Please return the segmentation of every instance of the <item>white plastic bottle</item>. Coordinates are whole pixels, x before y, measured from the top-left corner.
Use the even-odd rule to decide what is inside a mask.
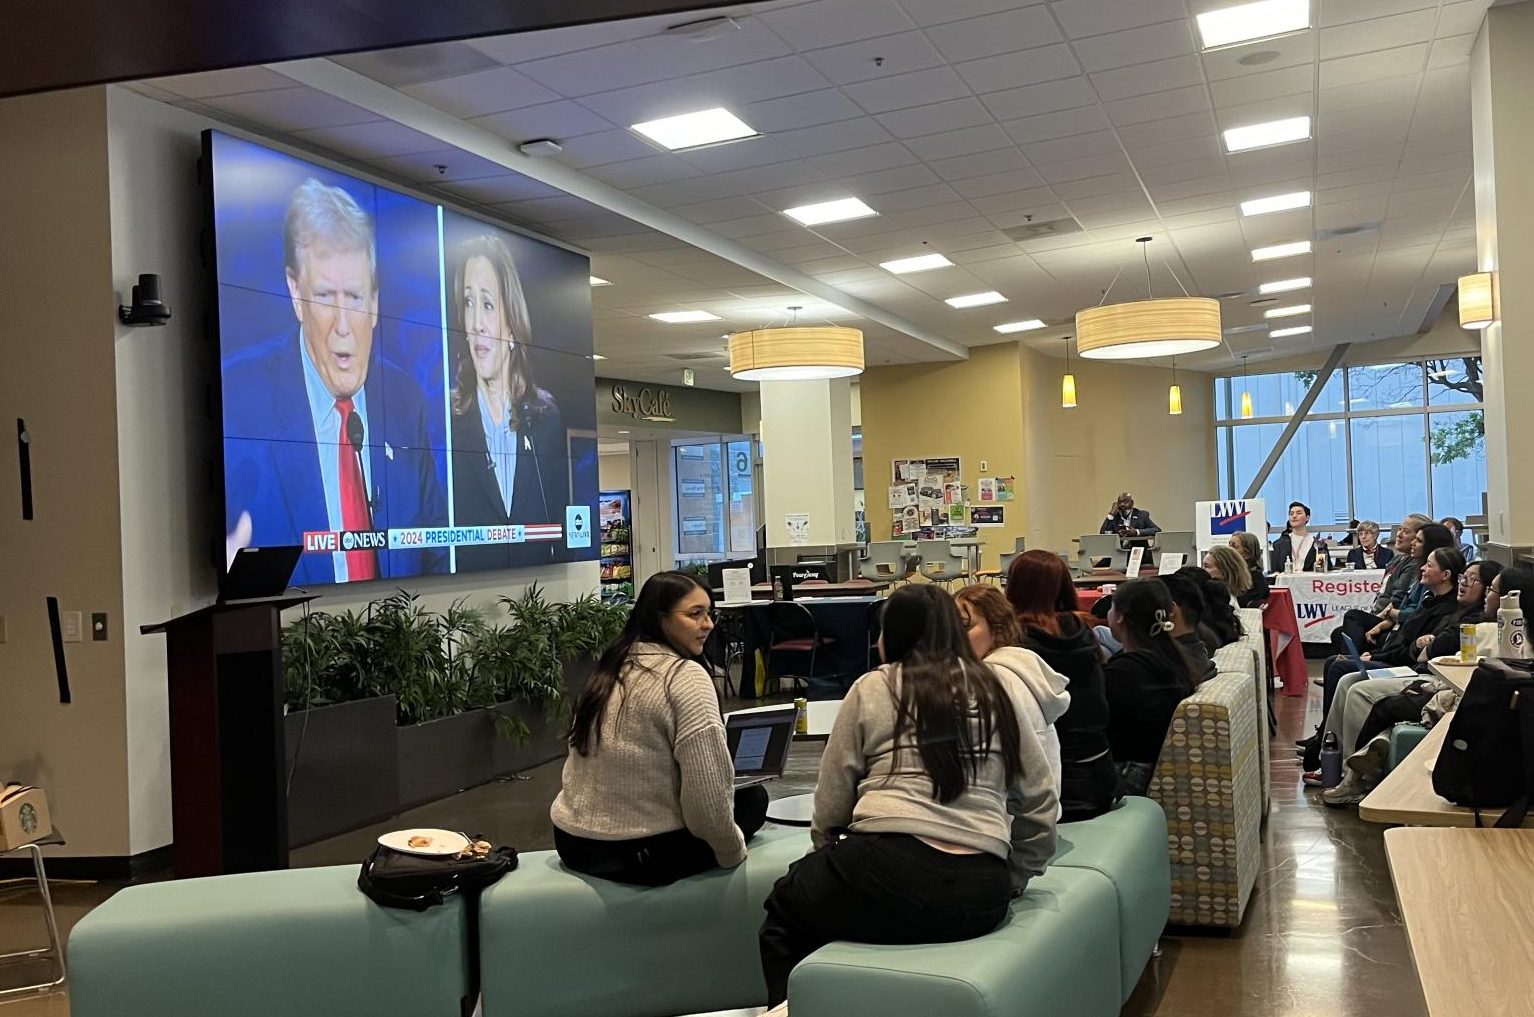
[[[1290,556],[1286,558],[1284,569],[1285,574],[1293,574],[1295,571],[1295,565],[1293,557]]]
[[[1529,649],[1526,638],[1525,621],[1520,602],[1520,591],[1513,591],[1503,596],[1497,617],[1498,633],[1498,655],[1503,658],[1516,659],[1528,659]]]

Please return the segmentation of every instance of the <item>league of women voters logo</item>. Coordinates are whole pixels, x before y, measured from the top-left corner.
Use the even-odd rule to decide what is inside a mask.
[[[1212,503],[1210,511],[1210,533],[1216,535],[1227,535],[1245,531],[1247,527],[1247,520],[1250,514],[1245,500]]]

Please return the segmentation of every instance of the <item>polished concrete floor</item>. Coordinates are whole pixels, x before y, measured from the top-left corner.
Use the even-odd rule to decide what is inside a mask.
[[[1273,765],[1274,802],[1264,839],[1264,866],[1241,929],[1231,934],[1173,934],[1165,938],[1163,956],[1148,969],[1123,1014],[1127,1017],[1417,1017],[1427,1012],[1409,954],[1383,851],[1382,828],[1359,820],[1354,810],[1324,808],[1315,790],[1304,790],[1290,744],[1314,722],[1318,691],[1311,700],[1281,699]],[[551,848],[552,836],[547,810],[559,783],[559,763],[550,763],[519,778],[494,782],[409,812],[389,822],[297,850],[294,865],[358,864],[380,832],[405,826],[431,826],[467,830],[526,851]],[[42,923],[29,880],[0,884],[0,953],[42,944]],[[66,929],[117,889],[114,885],[54,883],[57,912]],[[770,786],[774,797],[799,793],[813,788],[819,745],[805,744],[795,748],[786,778]],[[67,992],[0,1003],[0,1017],[66,1017]],[[23,983],[30,971],[21,965],[0,966],[0,987]]]

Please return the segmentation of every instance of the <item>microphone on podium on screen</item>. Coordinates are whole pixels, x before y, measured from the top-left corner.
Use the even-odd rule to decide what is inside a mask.
[[[359,414],[354,411],[347,415],[345,426],[347,439],[356,458],[359,474],[363,479],[365,490],[367,474],[364,466],[363,451],[365,435],[365,427]],[[373,529],[373,511],[375,498],[370,493],[366,501],[369,529]]]

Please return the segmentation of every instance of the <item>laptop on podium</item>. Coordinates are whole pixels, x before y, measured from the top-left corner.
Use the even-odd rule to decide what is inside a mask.
[[[220,581],[217,602],[221,604],[278,597],[289,588],[292,576],[303,550],[302,545],[280,545],[263,547],[246,547],[238,550],[227,572]]]

